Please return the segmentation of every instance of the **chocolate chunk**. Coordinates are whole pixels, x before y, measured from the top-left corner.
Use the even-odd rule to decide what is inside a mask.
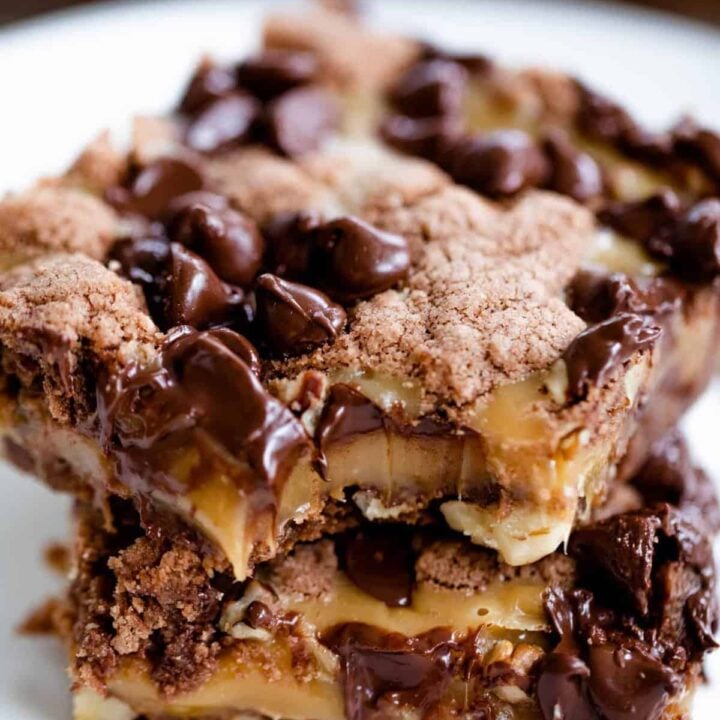
[[[556,131],[548,134],[544,143],[544,148],[550,160],[550,173],[547,187],[555,191],[567,195],[581,202],[586,202],[602,195],[604,188],[602,172],[599,166],[592,156],[575,148],[565,134]]]
[[[543,660],[541,673],[538,678],[536,693],[544,720],[597,720],[597,714],[587,700],[585,686],[591,671],[582,659],[574,654],[559,651],[555,651],[548,654]]]
[[[253,221],[241,213],[229,207],[219,195],[209,202],[202,199],[196,202],[187,203],[185,208],[178,212],[171,224],[172,229],[171,236],[174,240],[188,247],[206,260],[221,279],[236,285],[245,286],[251,284],[261,267],[264,250],[264,241]]]
[[[180,112],[187,115],[195,114],[211,103],[225,96],[234,90],[236,86],[235,76],[231,68],[222,67],[206,61],[200,64],[191,79],[186,89],[179,105]]]
[[[169,492],[185,492],[206,479],[208,469],[222,462],[222,455],[214,454],[181,473],[175,470],[177,457],[191,449],[207,453],[207,441],[200,442],[196,434],[212,438],[240,461],[236,467],[232,461],[223,466],[225,475],[245,493],[255,512],[275,505],[275,489],[283,482],[301,454],[309,450],[309,440],[301,424],[285,406],[268,393],[245,360],[247,345],[238,339],[229,340],[229,330],[200,332],[182,326],[169,335],[156,363],[148,367],[132,366],[99,385],[98,405],[102,439],[111,457],[117,461],[119,475],[127,486],[141,490],[160,487]],[[257,474],[247,473],[245,459]],[[232,350],[242,348],[240,355]]]
[[[234,316],[241,313],[243,295],[240,290],[222,282],[209,265],[200,257],[178,243],[171,243],[170,248],[170,269],[166,290],[166,321],[169,326],[184,324],[199,328],[230,321]]]
[[[180,195],[200,190],[204,184],[204,178],[199,168],[188,158],[165,157],[154,161],[132,173],[126,187],[112,187],[107,192],[107,200],[122,211],[143,215],[153,220],[160,219],[165,215],[171,202]]]
[[[288,212],[279,214],[263,228],[263,234],[266,240],[267,254],[265,262],[267,267],[275,274],[293,279],[300,279],[309,277],[310,273],[312,240],[310,231],[320,225],[320,219],[316,214],[309,212],[302,212],[298,213]]]
[[[433,59],[415,63],[399,80],[391,91],[390,100],[397,110],[408,117],[424,118],[448,115],[456,115],[460,113],[467,77],[467,73],[461,65],[451,61],[439,59]]]
[[[368,297],[388,289],[405,278],[410,266],[409,245],[404,237],[379,230],[357,218],[348,216],[319,225],[312,232],[313,245],[316,255],[314,271],[319,285],[335,299],[347,302]]]
[[[591,326],[577,336],[563,354],[568,374],[568,395],[575,400],[584,398],[593,386],[601,387],[606,383],[614,370],[632,357],[634,353],[652,346],[660,337],[662,330],[650,318],[634,313],[621,313],[609,319]]]
[[[270,100],[293,88],[312,82],[317,75],[318,67],[316,57],[308,52],[274,49],[268,49],[259,55],[246,60],[237,67],[236,76],[238,83],[252,94],[263,100]]]
[[[342,307],[334,303],[323,293],[310,287],[285,280],[271,274],[263,274],[258,278],[255,289],[256,307],[256,326],[262,338],[274,351],[284,354],[297,354],[306,352],[335,338],[343,330],[346,320],[346,314]]]
[[[184,139],[187,146],[199,152],[212,153],[247,141],[260,114],[260,106],[257,100],[247,93],[236,91],[212,102],[199,111],[186,128]]]
[[[570,554],[577,559],[579,571],[593,580],[593,589],[605,593],[607,598],[614,601],[613,605],[625,604],[641,615],[647,615],[650,609],[650,598],[652,591],[652,576],[656,537],[662,523],[658,517],[636,513],[625,513],[589,527],[577,530],[572,536]]]
[[[443,151],[439,159],[440,164],[457,182],[464,184],[481,193],[494,197],[511,196],[527,188],[544,184],[548,171],[547,161],[533,139],[525,132],[518,130],[500,130],[478,135],[464,136],[449,144]]]
[[[680,156],[698,164],[713,180],[720,183],[720,135],[713,131],[699,127],[691,120],[685,120],[673,131],[674,148]]]
[[[590,695],[599,712],[599,716],[607,720],[659,720],[670,696],[680,688],[681,684],[674,672],[641,648],[619,647],[612,643],[589,647],[588,664],[590,671]]]
[[[389,145],[400,152],[418,156],[430,160],[434,160],[439,157],[444,147],[459,136],[462,126],[462,120],[456,115],[449,114],[427,118],[413,118],[402,115],[393,115],[387,118],[381,126],[380,131],[381,138]]]
[[[666,189],[645,199],[638,201],[612,203],[599,212],[599,220],[614,229],[621,234],[633,239],[638,240],[647,245],[651,242],[656,243],[656,253],[659,247],[658,243],[669,237],[672,233],[682,210],[680,200],[674,191]]]
[[[682,276],[699,281],[709,281],[720,274],[720,199],[708,199],[697,204],[681,217],[671,242],[671,267]]]
[[[352,582],[366,593],[392,607],[407,607],[411,603],[414,580],[415,553],[413,552],[411,539],[405,529],[393,526],[389,529],[382,527],[367,527],[357,531],[347,539],[344,549],[344,570]]]
[[[379,720],[385,716],[382,707],[384,701],[417,709],[419,717],[429,717],[432,710],[444,695],[452,678],[453,643],[451,632],[438,630],[411,638],[359,623],[349,623],[334,628],[323,637],[323,642],[341,657],[346,715],[349,720]]]
[[[640,492],[646,505],[652,505],[658,503],[668,503],[680,509],[684,515],[700,527],[705,527],[710,534],[720,531],[720,506],[711,480],[702,470],[693,465],[688,448],[680,432],[673,430],[653,446],[646,462],[631,480],[632,485]]]
[[[281,153],[291,157],[303,155],[319,148],[322,142],[337,125],[339,120],[339,110],[333,96],[325,89],[314,87],[301,87],[289,91],[270,102],[265,111],[265,129],[268,143]]]

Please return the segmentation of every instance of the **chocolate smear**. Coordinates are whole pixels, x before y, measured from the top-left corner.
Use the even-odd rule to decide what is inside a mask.
[[[260,335],[273,351],[288,355],[306,352],[335,338],[345,326],[346,314],[342,307],[334,303],[323,293],[311,287],[285,280],[271,274],[263,274],[258,278],[255,288],[255,298],[256,306],[255,325]]]

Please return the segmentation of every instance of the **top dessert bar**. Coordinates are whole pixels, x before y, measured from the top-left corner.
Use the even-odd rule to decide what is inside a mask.
[[[275,14],[266,24],[263,51],[234,66],[202,61],[172,116],[136,119],[130,151],[119,153],[104,134],[91,144],[66,173],[0,202],[0,342],[2,349],[2,431],[6,456],[56,487],[105,504],[110,494],[132,499],[138,509],[178,513],[224,551],[238,578],[292,545],[367,520],[421,522],[439,518],[514,565],[532,562],[551,553],[601,508],[611,486],[630,476],[706,384],[718,347],[720,244],[720,137],[687,121],[665,134],[645,131],[621,108],[568,76],[543,71],[502,69],[484,57],[449,54],[417,40],[376,34],[342,12],[307,7],[301,14]]]

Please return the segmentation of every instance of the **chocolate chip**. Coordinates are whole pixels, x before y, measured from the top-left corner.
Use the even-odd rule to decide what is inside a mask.
[[[126,187],[118,187],[110,188],[107,193],[108,201],[122,211],[143,215],[151,219],[160,219],[165,215],[172,200],[181,195],[203,189],[204,178],[196,164],[189,159],[166,157],[154,161],[133,173]]]
[[[623,235],[647,244],[652,241],[656,244],[655,251],[659,251],[661,242],[672,233],[682,210],[681,202],[676,193],[668,189],[664,189],[658,193],[640,201],[622,202],[611,203],[599,212],[599,220]]]
[[[121,274],[142,287],[148,308],[153,319],[159,324],[164,324],[165,300],[165,284],[169,263],[170,251],[168,239],[161,236],[152,236],[148,237],[125,238],[115,243],[109,254],[109,258],[120,265]]]
[[[720,135],[713,131],[698,127],[692,120],[686,120],[678,125],[673,133],[674,147],[680,156],[698,164],[715,181],[720,182]]]
[[[170,270],[166,288],[166,321],[169,326],[185,324],[200,328],[229,321],[235,315],[241,312],[243,296],[239,290],[223,283],[203,259],[178,243],[172,243],[170,247]]]
[[[315,79],[318,69],[318,64],[315,56],[309,52],[273,49],[269,49],[257,56],[248,59],[239,65],[236,72],[237,80],[241,86],[260,99],[267,100],[274,98],[291,89],[311,82]]]
[[[199,64],[186,89],[179,105],[180,112],[187,115],[194,115],[212,102],[225,96],[234,90],[236,85],[236,80],[232,69],[216,65],[207,61]]]
[[[221,207],[220,201],[212,200],[208,203],[201,200],[190,203],[176,215],[172,222],[172,239],[183,244],[204,258],[223,281],[242,286],[246,286],[252,283],[260,269],[264,251],[264,241],[253,221],[241,213],[227,206]]]
[[[720,199],[708,199],[697,204],[681,217],[677,225],[671,244],[671,265],[672,269],[687,278],[699,281],[709,281],[720,274]]]
[[[408,607],[411,602],[414,579],[415,556],[409,535],[401,529],[393,526],[391,530],[381,527],[377,528],[369,527],[362,529],[349,536],[344,546],[344,569],[351,581],[364,592],[392,607]]]
[[[347,302],[371,296],[392,287],[406,277],[410,264],[408,243],[404,237],[379,230],[359,219],[348,216],[322,224],[312,231],[313,244],[317,256],[315,269],[319,285],[334,298]]]
[[[496,66],[488,56],[470,53],[462,53],[452,52],[427,42],[421,42],[421,56],[422,60],[442,60],[455,63],[461,66],[471,74],[476,75],[485,75]]]
[[[636,124],[629,114],[619,105],[606,97],[594,92],[583,86],[579,86],[581,102],[577,120],[580,128],[592,136],[604,140],[614,142],[635,131]]]
[[[565,134],[556,131],[548,134],[544,143],[544,148],[550,160],[550,174],[547,186],[554,191],[567,195],[581,202],[586,202],[599,196],[603,193],[604,185],[601,169],[592,156],[575,148]]]
[[[301,279],[309,277],[310,271],[312,243],[311,231],[321,224],[319,216],[311,212],[287,212],[279,214],[263,227],[263,236],[265,237],[267,250],[266,265],[270,271],[277,275],[294,279]]]
[[[256,99],[247,93],[235,92],[218,99],[207,105],[194,117],[185,130],[185,143],[191,148],[199,152],[212,153],[247,141],[260,114],[260,106]]]
[[[529,187],[534,187],[544,183],[548,172],[547,160],[534,141],[527,133],[519,130],[499,130],[480,135],[464,136],[449,144],[439,159],[440,164],[457,182],[464,184],[481,193],[494,197],[511,196]]]
[[[615,369],[631,358],[634,353],[652,346],[663,332],[650,318],[634,313],[621,313],[607,320],[591,326],[577,336],[566,350],[563,356],[567,367],[568,377],[568,396],[576,400],[584,398],[592,387],[603,387]]]
[[[290,157],[299,156],[317,149],[325,138],[336,126],[339,120],[339,111],[333,96],[325,89],[314,87],[301,87],[289,91],[270,102],[266,108],[265,127],[268,143],[278,151]]]
[[[445,145],[459,136],[462,126],[462,120],[456,115],[443,115],[431,118],[413,118],[402,115],[392,115],[383,122],[380,129],[381,138],[389,145],[398,151],[432,160],[438,157]]]
[[[621,313],[635,313],[651,316],[658,321],[676,311],[682,303],[685,294],[682,285],[672,279],[663,277],[639,277],[631,278],[621,273],[606,274],[592,271],[580,271],[573,280],[569,289],[569,303],[574,312],[587,322],[592,323],[601,322]]]
[[[467,77],[467,73],[461,65],[451,61],[439,59],[416,62],[398,81],[390,94],[390,100],[397,110],[408,117],[423,118],[447,115],[456,115],[460,113]]]
[[[255,291],[256,305],[256,324],[263,339],[274,351],[285,354],[297,354],[308,351],[335,338],[342,330],[346,321],[346,313],[340,306],[335,304],[323,293],[310,287],[285,280],[270,274],[263,274],[258,278]]]

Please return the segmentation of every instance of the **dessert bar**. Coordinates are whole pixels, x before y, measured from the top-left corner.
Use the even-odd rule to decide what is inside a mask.
[[[566,555],[558,552],[520,569],[501,562],[496,554],[434,528],[370,522],[333,538],[298,544],[290,554],[257,567],[253,580],[237,584],[228,565],[192,531],[168,518],[154,518],[143,532],[131,503],[114,502],[115,533],[108,533],[98,512],[85,504],[77,507],[73,578],[67,601],[55,607],[54,620],[70,646],[77,720],[146,717],[263,717],[368,720],[372,718],[515,718],[592,717],[653,720],[685,717],[694,688],[701,682],[701,656],[711,646],[716,620],[715,585],[709,535],[718,529],[718,504],[706,476],[690,465],[681,439],[673,434],[656,446],[648,463],[614,503],[618,512],[573,532]]]

